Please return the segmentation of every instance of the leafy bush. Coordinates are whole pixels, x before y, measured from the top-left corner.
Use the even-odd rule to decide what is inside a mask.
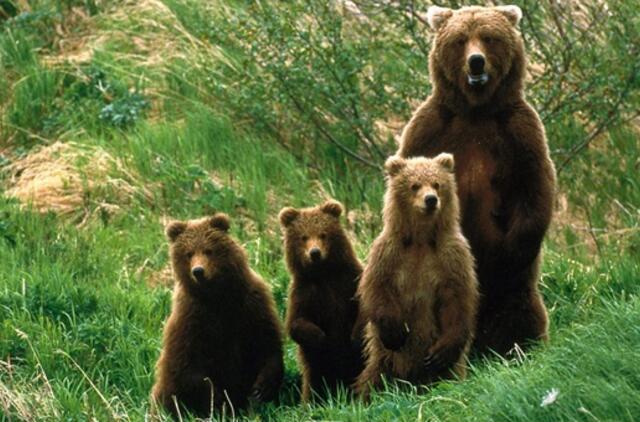
[[[405,0],[391,2],[381,1],[328,2],[319,0],[292,2],[252,2],[244,9],[219,7],[208,16],[185,13],[185,1],[171,2],[176,10],[214,44],[223,47],[222,57],[203,58],[203,68],[209,73],[209,94],[235,112],[240,118],[249,120],[256,130],[271,133],[282,145],[299,154],[310,151],[329,158],[344,158],[377,167],[396,148],[391,136],[397,135],[415,107],[430,91],[427,66],[431,37],[425,19],[427,5]],[[521,27],[531,62],[528,93],[545,122],[560,169],[602,133],[635,115],[639,107],[640,69],[636,59],[640,45],[640,18],[630,1],[541,2],[525,0],[520,4],[525,14]],[[458,2],[452,1],[444,6],[459,7]]]
[[[148,101],[140,94],[136,92],[128,93],[102,108],[99,115],[100,119],[114,126],[121,128],[127,127],[133,124],[140,117],[143,112],[149,105]]]

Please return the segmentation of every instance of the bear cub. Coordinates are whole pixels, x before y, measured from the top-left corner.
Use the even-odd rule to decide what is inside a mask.
[[[198,220],[172,222],[167,226],[166,233],[169,241],[171,262],[176,281],[173,295],[172,310],[164,328],[162,352],[156,367],[156,381],[152,391],[152,402],[161,405],[176,418],[188,411],[202,418],[228,405],[227,412],[245,407],[250,396],[258,400],[275,399],[283,378],[283,363],[281,329],[272,296],[265,282],[250,269],[245,251],[229,234],[229,219],[225,214],[219,213],[211,217]]]
[[[354,382],[362,367],[361,329],[357,326],[358,304],[355,295],[362,267],[339,219],[343,211],[341,203],[331,200],[319,206],[305,209],[284,208],[279,215],[284,234],[285,256],[288,268],[292,276],[290,287],[286,323],[286,329],[293,341],[298,344],[298,358],[303,377],[302,400],[309,401],[314,394],[323,399],[327,390],[334,392],[339,385],[349,386]]]
[[[466,372],[465,359],[473,338],[478,296],[478,289],[470,247],[461,232],[452,154],[443,153],[432,159],[421,157],[406,159],[394,156],[389,158],[385,164],[387,183],[384,206],[384,229],[374,242],[358,290],[363,318],[367,323],[365,333],[366,367],[356,382],[356,391],[366,398],[371,390],[380,384],[381,376],[401,379],[420,385],[455,376],[462,378]]]

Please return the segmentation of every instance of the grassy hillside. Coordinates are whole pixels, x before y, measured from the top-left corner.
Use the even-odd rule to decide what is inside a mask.
[[[413,2],[356,2],[358,9],[339,1],[276,2],[169,0],[41,0],[29,2],[0,0],[0,420],[142,420],[148,412],[154,365],[159,353],[162,324],[169,312],[171,282],[163,224],[169,218],[192,218],[220,210],[232,215],[232,232],[248,250],[252,266],[271,283],[280,313],[284,313],[288,280],[276,214],[284,205],[305,206],[333,196],[347,205],[347,224],[362,259],[380,228],[380,211],[384,186],[380,165],[394,149],[397,136],[413,110],[430,92],[426,63],[431,37],[422,20],[426,5],[413,9]],[[546,241],[541,286],[551,317],[551,343],[506,359],[474,360],[467,381],[442,383],[426,391],[390,386],[366,404],[340,397],[323,404],[300,406],[294,344],[286,342],[286,377],[279,404],[258,406],[239,416],[257,420],[390,420],[634,420],[640,413],[640,199],[639,88],[640,9],[630,1],[582,1],[549,7],[530,0],[518,2],[526,12],[522,27],[531,61],[528,95],[544,119],[560,183],[554,224]]]

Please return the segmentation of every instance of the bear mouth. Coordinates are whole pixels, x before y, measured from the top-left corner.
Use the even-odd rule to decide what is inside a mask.
[[[434,217],[438,210],[438,206],[429,207],[425,206],[421,206],[423,207],[419,207],[419,212],[423,217],[428,218]]]
[[[476,75],[472,74],[468,74],[468,82],[470,86],[475,87],[481,87],[487,84],[489,80],[489,75],[486,73]]]

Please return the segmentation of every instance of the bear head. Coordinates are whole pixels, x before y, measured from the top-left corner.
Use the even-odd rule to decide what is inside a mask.
[[[435,221],[442,215],[449,215],[449,207],[456,202],[456,188],[454,172],[454,159],[452,154],[442,153],[433,158],[415,157],[406,159],[398,156],[389,157],[385,164],[385,171],[387,175],[387,196],[386,203],[399,213],[399,217],[408,221]]]
[[[233,279],[233,275],[239,273],[247,263],[247,258],[242,248],[229,235],[230,220],[226,214],[218,213],[210,217],[186,221],[172,221],[166,227],[166,233],[170,246],[170,255],[174,273],[178,281],[189,287],[197,287],[201,288],[214,287],[222,280],[228,281]]]
[[[318,206],[309,208],[299,209],[288,207],[284,208],[280,211],[279,218],[284,234],[286,259],[292,271],[314,270],[339,262],[351,249],[347,236],[340,222],[340,217],[343,211],[343,206],[335,200],[330,200]]]
[[[519,92],[523,81],[525,62],[524,47],[522,39],[516,28],[523,14],[518,6],[481,7],[473,6],[455,10],[433,6],[428,9],[427,17],[430,27],[435,33],[435,38],[430,55],[431,74],[435,86],[444,85],[444,89],[456,89],[471,107],[482,105],[498,97],[503,99],[514,91]]]

